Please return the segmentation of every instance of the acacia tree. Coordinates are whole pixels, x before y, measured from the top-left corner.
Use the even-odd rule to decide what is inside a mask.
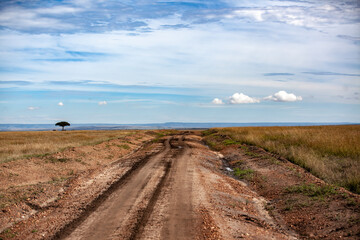
[[[60,121],[62,122],[58,122],[54,125],[57,126],[61,126],[62,127],[62,131],[64,131],[64,127],[66,126],[70,126],[70,123],[69,123],[65,121]]]

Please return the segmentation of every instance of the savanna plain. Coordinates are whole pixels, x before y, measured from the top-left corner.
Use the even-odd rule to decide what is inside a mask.
[[[215,128],[206,130],[147,130],[0,132],[0,239],[221,239],[360,239],[360,124],[339,126]]]

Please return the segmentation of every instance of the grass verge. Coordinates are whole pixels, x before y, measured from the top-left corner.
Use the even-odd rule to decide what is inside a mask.
[[[299,127],[250,127],[222,128],[210,129],[203,132],[206,141],[211,148],[215,150],[220,150],[225,147],[231,145],[239,147],[243,145],[255,145],[268,151],[279,155],[306,169],[316,176],[324,180],[329,183],[344,187],[353,192],[360,194],[360,125],[345,125],[341,126],[321,126]]]

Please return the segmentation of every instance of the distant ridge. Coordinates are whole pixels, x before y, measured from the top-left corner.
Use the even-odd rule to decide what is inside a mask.
[[[168,122],[166,123],[160,123],[138,124],[71,124],[71,126],[66,128],[66,130],[110,130],[133,129],[204,129],[218,127],[243,127],[266,126],[308,126],[331,125],[347,125],[358,124],[360,123],[338,122],[273,122],[242,123],[195,123],[173,122]],[[37,131],[62,130],[53,124],[0,124],[0,131]]]

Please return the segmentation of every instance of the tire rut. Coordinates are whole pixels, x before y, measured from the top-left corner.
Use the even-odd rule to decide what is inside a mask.
[[[132,168],[127,171],[123,176],[109,187],[104,193],[100,195],[89,205],[85,208],[80,216],[68,224],[56,234],[52,239],[57,240],[65,239],[83,222],[95,211],[97,210],[100,205],[104,202],[118,189],[127,182],[129,178],[133,175],[143,166],[147,163],[151,156],[149,155],[134,164]]]
[[[84,211],[80,216],[60,231],[53,239],[100,239],[133,239],[137,239],[142,232],[151,214],[160,194],[162,189],[167,182],[169,173],[172,166],[172,161],[184,150],[178,147],[180,139],[175,139],[172,137],[167,139],[161,152],[154,155],[147,156],[143,159],[136,162],[130,170],[126,174],[113,184],[100,196],[93,201]]]
[[[138,239],[138,238],[142,233],[152,212],[153,212],[154,207],[160,195],[161,191],[164,186],[169,175],[172,163],[170,162],[166,162],[166,166],[165,173],[158,184],[145,210],[141,216],[139,221],[137,223],[133,230],[132,234],[129,239],[132,240]]]
[[[194,207],[192,202],[193,194],[193,189],[192,185],[193,181],[193,160],[191,157],[191,151],[185,140],[186,140],[184,135],[179,139],[177,147],[183,150],[181,154],[175,159],[173,159],[173,166],[170,173],[172,179],[170,185],[171,191],[168,197],[169,205],[167,218],[162,231],[161,238],[164,239],[194,239],[196,226],[198,225],[198,220],[194,213]]]

